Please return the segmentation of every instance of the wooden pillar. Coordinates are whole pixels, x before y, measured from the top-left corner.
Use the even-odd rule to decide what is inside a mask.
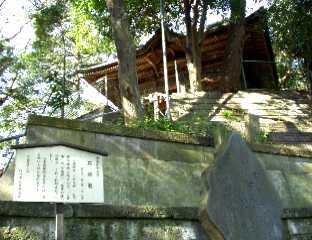
[[[163,0],[160,0],[161,16],[161,24],[162,42],[163,61],[164,79],[165,85],[166,103],[166,117],[171,120],[170,105],[169,86],[168,77],[167,55],[166,47],[165,30],[165,25],[164,18],[165,20],[164,13],[164,4]]]
[[[247,83],[245,74],[244,65],[243,66],[244,62],[242,58],[241,59],[241,71],[243,79],[243,89],[247,89]]]
[[[55,239],[58,240],[64,240],[64,204],[62,203],[56,203],[55,206],[55,213],[56,217],[55,228]]]
[[[176,85],[177,93],[179,94],[181,93],[180,84],[178,69],[178,66],[176,60],[174,60],[175,72]]]
[[[105,75],[104,80],[104,91],[106,99],[106,104],[105,104],[107,107],[108,103],[108,80],[107,75]]]
[[[156,122],[159,118],[159,105],[158,96],[155,96],[153,99],[153,105],[154,115],[154,119]]]
[[[186,92],[186,85],[185,74],[182,74],[182,78],[180,78],[180,92],[181,94],[185,94]]]

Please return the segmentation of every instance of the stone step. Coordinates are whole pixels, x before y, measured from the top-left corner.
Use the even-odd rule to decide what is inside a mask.
[[[206,109],[202,110],[198,109],[192,109],[188,110],[179,110],[171,111],[171,114],[174,115],[185,115],[189,114],[191,115],[195,113],[198,114],[203,117],[211,115],[220,116],[238,116],[243,117],[243,114],[235,112],[234,111],[229,114],[225,111],[227,110],[216,111],[210,110],[212,111],[207,111]]]
[[[189,93],[180,95],[178,94],[173,94],[171,95],[171,99],[177,99],[181,100],[190,99],[224,99],[228,98],[237,99],[246,99],[247,101],[251,101],[255,102],[257,101],[261,102],[266,101],[274,101],[278,102],[283,101],[289,101],[295,103],[300,103],[305,102],[303,103],[312,104],[312,100],[306,97],[294,97],[288,96],[276,95],[261,93],[243,93],[245,94],[232,93],[218,94],[212,93],[206,92],[208,93],[203,93],[193,94]]]
[[[203,112],[209,112],[220,111],[224,112],[225,111],[229,111],[236,114],[240,114],[240,115],[244,114],[243,110],[239,109],[240,108],[218,107],[213,107],[209,108],[204,106],[194,106],[192,107],[177,107],[171,108],[171,111],[174,112],[178,112],[182,111],[187,112],[194,112],[198,111]]]
[[[247,113],[249,109],[247,108],[243,108],[237,104],[201,104],[203,103],[195,104],[187,104],[179,105],[181,104],[172,103],[171,105],[172,109],[185,109],[183,110],[193,109],[206,110],[223,109],[236,110]],[[312,117],[311,113],[307,112],[307,111],[287,109],[262,109],[258,108],[260,109],[253,109],[253,110],[252,114],[262,116],[278,116],[282,115],[289,116],[303,116],[308,117]]]
[[[268,135],[268,140],[277,143],[308,143],[312,142],[312,132],[270,132]]]
[[[264,129],[271,132],[284,132],[295,133],[308,132],[312,132],[312,122],[309,126],[309,124],[302,124],[295,122],[272,122],[268,123],[260,123],[260,128]]]

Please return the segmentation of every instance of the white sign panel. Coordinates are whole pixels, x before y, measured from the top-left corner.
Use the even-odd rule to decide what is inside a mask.
[[[40,147],[17,149],[14,182],[14,186],[13,201],[50,202],[93,203],[104,203],[103,174],[103,168],[102,166],[103,156],[72,148],[63,146],[52,146],[50,147]]]

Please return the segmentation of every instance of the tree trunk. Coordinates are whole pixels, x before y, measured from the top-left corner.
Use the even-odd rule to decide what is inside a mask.
[[[106,0],[107,5],[111,16],[111,21],[115,43],[117,49],[117,53],[119,64],[118,73],[120,93],[121,101],[125,123],[128,124],[133,120],[143,118],[143,109],[140,100],[136,64],[136,51],[134,43],[129,31],[129,25],[127,15],[125,11],[124,0]]]
[[[230,25],[229,35],[227,47],[225,51],[225,71],[223,91],[235,91],[241,88],[241,66],[242,62],[244,45],[245,37],[245,23],[246,22],[242,21],[238,23],[234,23]]]
[[[307,64],[307,76],[309,84],[309,92],[312,97],[312,61],[309,61],[308,59],[306,66]]]
[[[196,35],[198,34],[193,31],[192,36],[187,37],[192,39],[187,40],[186,52],[186,56],[188,72],[190,85],[190,92],[195,93],[193,92],[201,91],[202,89],[201,83],[202,71],[202,61],[201,44],[196,43],[198,42]]]

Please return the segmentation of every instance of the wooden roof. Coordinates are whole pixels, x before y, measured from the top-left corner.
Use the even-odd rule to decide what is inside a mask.
[[[138,49],[136,53],[137,59],[137,68],[139,85],[141,94],[146,90],[151,90],[148,92],[158,91],[162,91],[163,85],[163,72],[162,59],[161,36],[159,29],[146,44]],[[220,72],[223,72],[222,68],[224,64],[225,49],[227,45],[229,23],[225,21],[211,25],[205,33],[205,37],[202,47],[202,63],[203,74],[212,79],[216,79],[221,78]],[[246,18],[246,38],[243,58],[247,59],[267,61],[274,61],[274,57],[266,25],[265,16],[266,11],[262,8],[252,14]],[[168,69],[170,89],[175,88],[174,69],[174,65],[173,60],[176,60],[179,66],[179,71],[181,75],[187,75],[187,69],[184,48],[185,36],[168,30],[166,32],[167,49]],[[89,83],[95,84],[97,80],[106,75],[113,88],[117,91],[118,85],[118,61],[108,64],[103,64],[86,67],[81,69],[80,72]],[[247,74],[251,75],[255,71],[261,73],[268,70],[267,66],[263,66],[261,70],[249,64]],[[275,64],[273,68],[270,66],[269,72],[277,79]],[[253,87],[258,86],[255,83]]]

